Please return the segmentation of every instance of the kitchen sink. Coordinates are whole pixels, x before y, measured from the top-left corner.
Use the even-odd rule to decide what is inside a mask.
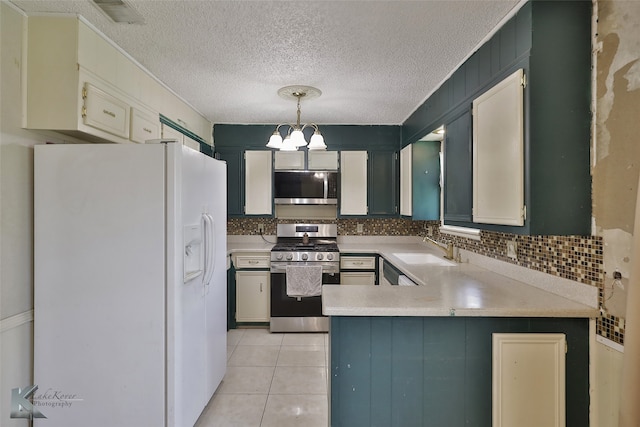
[[[407,264],[418,265],[426,265],[449,266],[456,266],[457,264],[453,261],[448,260],[438,256],[428,253],[393,253],[392,255],[396,257],[401,261]]]

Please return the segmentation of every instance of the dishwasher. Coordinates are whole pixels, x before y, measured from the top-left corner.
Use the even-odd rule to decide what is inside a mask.
[[[390,285],[395,286],[416,286],[416,284],[412,281],[399,270],[385,259],[383,262],[383,277]]]

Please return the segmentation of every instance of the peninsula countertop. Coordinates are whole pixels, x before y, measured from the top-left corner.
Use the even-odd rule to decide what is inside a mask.
[[[323,287],[323,314],[330,316],[472,316],[495,317],[571,317],[592,318],[597,316],[597,308],[566,298],[468,262],[457,263],[454,267],[424,264],[407,264],[393,254],[400,253],[429,253],[441,258],[444,253],[434,246],[415,243],[363,244],[339,243],[341,253],[378,253],[419,286],[375,286],[359,285]]]
[[[419,286],[368,286],[364,285],[328,286],[323,287],[323,314],[331,316],[475,316],[516,317],[597,317],[597,305],[590,306],[539,288],[516,278],[504,275],[470,262],[468,256],[463,256],[464,262],[451,266],[407,264],[393,254],[400,253],[429,253],[441,258],[444,253],[433,245],[392,239],[384,243],[379,241],[359,243],[337,241],[341,253],[379,254]],[[227,253],[246,252],[270,252],[276,236],[267,236],[265,241],[256,236],[233,236],[228,240]],[[537,274],[548,277],[552,276],[519,267],[527,274]],[[597,289],[586,285],[577,284],[597,294]]]

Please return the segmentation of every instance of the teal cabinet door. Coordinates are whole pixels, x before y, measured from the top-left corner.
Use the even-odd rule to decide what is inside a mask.
[[[472,168],[471,135],[470,129],[471,117],[470,111],[466,111],[445,126],[444,161],[445,165],[444,174],[444,222],[453,221],[472,222]]]
[[[412,151],[412,189],[413,211],[412,218],[415,220],[438,220],[440,217],[440,141],[419,141],[413,144]]]
[[[368,197],[369,215],[386,216],[394,216],[398,214],[398,199],[399,189],[398,158],[397,151],[387,150],[371,150],[367,152],[369,157],[368,168]]]
[[[228,216],[241,216],[245,213],[243,212],[244,200],[244,181],[243,158],[243,150],[236,148],[221,148],[216,150],[215,158],[226,161],[227,165],[227,211]]]

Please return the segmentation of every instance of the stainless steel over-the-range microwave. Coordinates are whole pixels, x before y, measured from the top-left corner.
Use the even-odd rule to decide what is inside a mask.
[[[322,205],[337,204],[338,192],[338,179],[339,173],[336,171],[315,171],[301,170],[289,171],[276,170],[274,173],[274,204],[318,204]]]

